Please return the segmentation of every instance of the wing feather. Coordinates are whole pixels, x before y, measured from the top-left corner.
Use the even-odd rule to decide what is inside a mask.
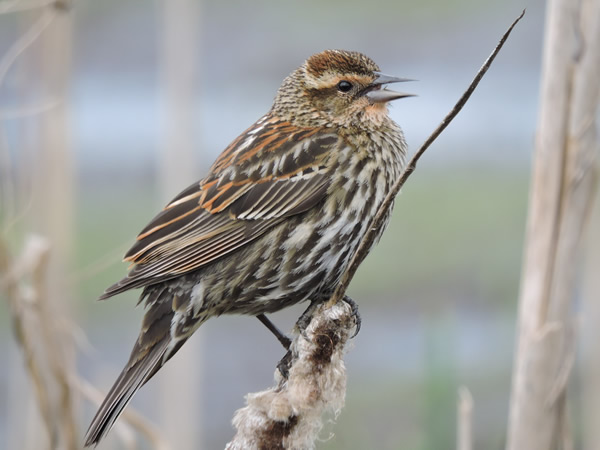
[[[132,264],[129,275],[106,290],[102,298],[106,298],[129,289],[151,285],[195,270],[249,243],[289,216],[301,213],[316,205],[325,198],[329,184],[328,163],[330,156],[342,143],[337,136],[326,130],[298,128],[273,118],[263,118],[230,145],[216,161],[207,177],[184,190],[140,232],[136,242],[124,257]]]

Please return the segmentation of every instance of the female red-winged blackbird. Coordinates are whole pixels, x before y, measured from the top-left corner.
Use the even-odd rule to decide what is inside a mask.
[[[106,290],[101,300],[133,288],[144,287],[141,298],[147,309],[140,333],[128,362],[93,419],[86,437],[86,446],[98,443],[109,430],[132,397],[177,351],[200,325],[210,317],[233,313],[254,315],[266,320],[263,315],[306,300],[317,302],[327,300],[353,255],[371,220],[403,168],[406,146],[401,129],[388,117],[387,102],[409,95],[381,88],[387,84],[406,80],[381,74],[377,65],[365,55],[355,52],[329,50],[312,56],[283,81],[270,111],[230,144],[214,163],[207,176],[181,193],[143,229],[124,259],[133,265],[127,277]],[[380,236],[386,225],[377,230]]]

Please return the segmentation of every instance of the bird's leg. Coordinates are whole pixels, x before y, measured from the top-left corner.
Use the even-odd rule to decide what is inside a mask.
[[[260,314],[256,316],[260,322],[264,324],[275,336],[287,351],[283,358],[278,362],[277,367],[283,378],[287,379],[289,375],[289,371],[291,364],[292,356],[292,352],[290,349],[291,343],[291,339],[283,333],[263,314]]]
[[[264,324],[275,336],[283,346],[286,350],[290,351],[289,350],[291,343],[291,339],[283,333],[263,314],[260,314],[256,316],[260,322]]]
[[[361,327],[361,324],[362,320],[358,310],[358,306],[356,302],[347,295],[345,295],[343,299],[344,302],[351,306],[352,312],[352,316],[354,317],[356,324],[356,329],[354,333],[350,338],[354,338],[359,332]]]

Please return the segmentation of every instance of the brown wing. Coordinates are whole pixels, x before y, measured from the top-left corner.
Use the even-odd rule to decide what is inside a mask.
[[[182,192],[139,233],[137,241],[125,256],[125,260],[134,263],[127,277],[106,290],[101,300],[129,289],[150,285],[198,269],[204,265],[235,250],[257,238],[286,217],[306,211],[323,199],[328,187],[328,156],[342,143],[337,136],[319,129],[298,128],[266,116],[234,141],[216,161],[207,177]]]

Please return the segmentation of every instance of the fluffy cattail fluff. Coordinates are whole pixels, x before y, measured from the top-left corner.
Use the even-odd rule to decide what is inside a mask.
[[[304,332],[297,335],[290,348],[291,358],[288,376],[284,380],[276,370],[277,385],[267,390],[247,395],[247,405],[236,412],[233,422],[237,432],[232,441],[227,444],[226,450],[264,449],[270,448],[311,449],[322,427],[322,417],[324,413],[330,413],[335,417],[344,405],[346,386],[346,371],[343,359],[345,346],[352,333],[354,322],[351,308],[346,302],[339,302],[331,307],[321,304]]]

